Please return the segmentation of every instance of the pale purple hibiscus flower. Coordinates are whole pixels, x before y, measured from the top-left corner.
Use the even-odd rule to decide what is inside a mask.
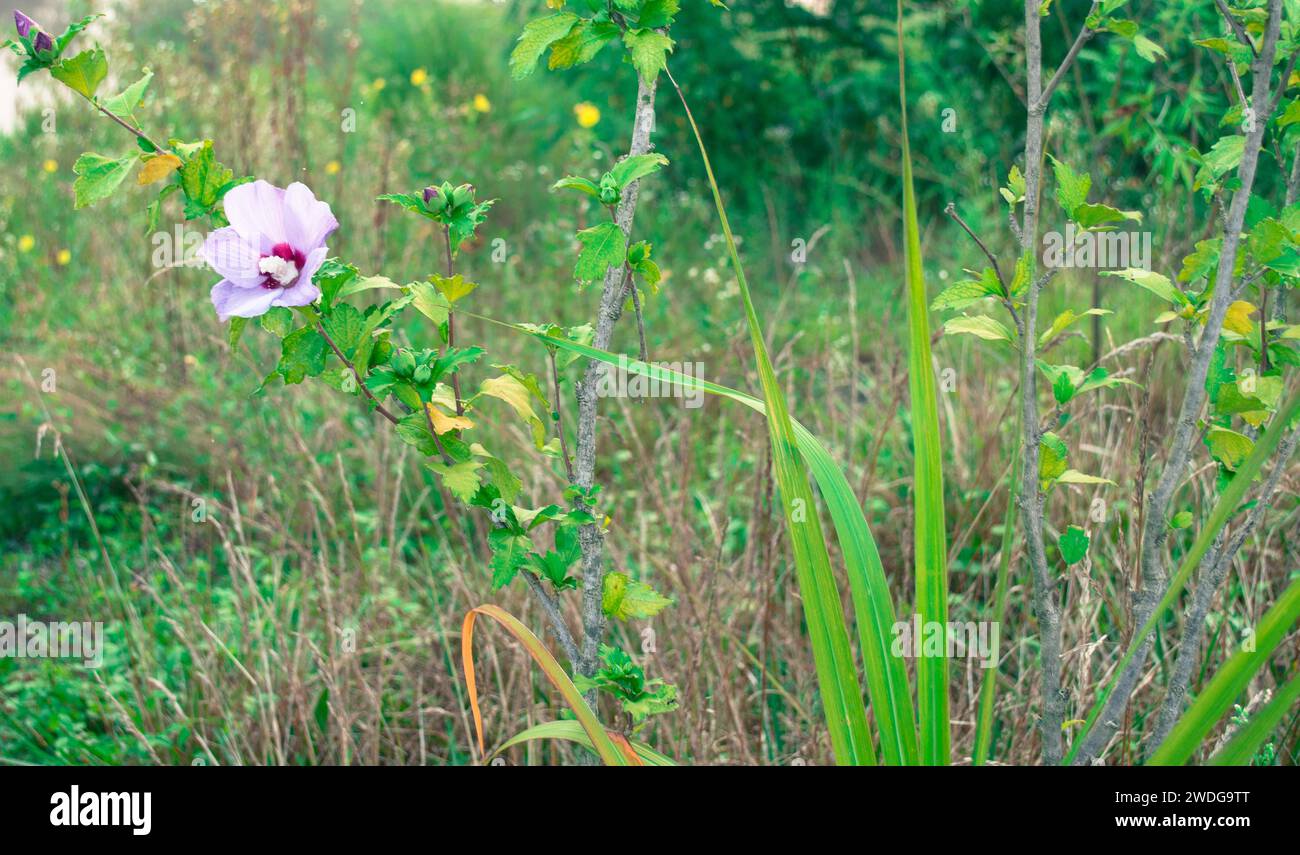
[[[317,301],[321,292],[311,279],[329,254],[324,240],[339,226],[328,204],[318,200],[305,185],[295,182],[283,190],[262,180],[234,187],[223,198],[226,216],[231,225],[209,234],[201,253],[210,266],[224,278],[212,288],[211,299],[222,321],[233,317],[256,318],[276,306],[303,306]]]

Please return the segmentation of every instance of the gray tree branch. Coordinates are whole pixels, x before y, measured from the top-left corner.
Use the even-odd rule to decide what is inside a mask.
[[[1039,445],[1041,437],[1036,391],[1037,370],[1035,360],[1037,309],[1043,281],[1036,273],[1043,153],[1043,124],[1046,99],[1043,89],[1040,4],[1034,0],[1025,0],[1028,117],[1025,147],[1025,180],[1024,221],[1020,236],[1023,250],[1031,252],[1031,280],[1019,326],[1021,353],[1022,482],[1019,498],[1027,555],[1033,578],[1033,604],[1039,624],[1040,639],[1042,714],[1040,722],[1044,764],[1059,765],[1063,752],[1062,728],[1066,706],[1061,684],[1060,608],[1054,578],[1048,567],[1043,538],[1043,511],[1045,499],[1039,484]]]
[[[597,668],[599,645],[605,633],[605,618],[601,607],[603,576],[603,535],[597,523],[580,528],[579,537],[582,554],[583,591],[582,610],[582,643],[575,666],[579,674],[590,677]],[[591,359],[575,390],[578,406],[575,462],[576,484],[589,489],[594,483],[596,454],[596,429],[598,413],[597,385],[604,364]],[[608,349],[614,327],[621,314],[625,296],[624,269],[611,267],[606,271],[592,346],[604,350]],[[655,118],[654,100],[656,85],[638,77],[638,93],[629,156],[644,154],[650,150]],[[615,215],[616,222],[625,235],[629,235],[636,210],[639,182],[634,182],[625,189]]]
[[[1236,554],[1266,515],[1286,468],[1287,463],[1300,441],[1300,429],[1296,429],[1284,438],[1278,449],[1274,468],[1260,490],[1257,503],[1249,512],[1244,522],[1223,547],[1221,537],[1202,562],[1195,593],[1186,613],[1175,667],[1154,728],[1147,744],[1147,752],[1154,752],[1164,740],[1181,714],[1192,671],[1197,663],[1204,622],[1218,588],[1224,580]]]
[[[1141,546],[1139,588],[1132,593],[1133,628],[1145,625],[1162,596],[1166,580],[1164,549],[1169,530],[1166,516],[1174,494],[1185,477],[1190,462],[1197,421],[1206,398],[1205,385],[1210,359],[1216,346],[1233,293],[1232,282],[1245,217],[1252,190],[1264,135],[1271,113],[1257,116],[1246,136],[1242,159],[1238,169],[1239,188],[1233,195],[1225,220],[1223,240],[1211,304],[1204,330],[1188,365],[1186,386],[1166,464],[1147,502]],[[1090,764],[1118,730],[1118,721],[1139,679],[1154,641],[1154,635],[1146,641],[1117,682],[1099,718],[1101,726],[1093,728],[1075,757],[1076,765]],[[1280,27],[1282,0],[1270,0],[1268,22],[1260,51],[1252,65],[1252,105],[1270,105],[1270,85]]]

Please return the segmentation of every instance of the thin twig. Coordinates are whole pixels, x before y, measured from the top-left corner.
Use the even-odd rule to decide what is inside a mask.
[[[988,259],[1002,288],[1004,296],[1010,296],[1007,284],[1003,278],[997,260],[985,244],[958,213],[953,202],[949,202],[943,211],[954,220],[973,240]]]
[[[360,389],[373,404],[377,412],[392,423],[397,424],[399,419],[386,409],[383,405],[367,387],[357,368],[343,353],[326,331],[322,323],[318,320],[316,324],[317,330],[327,343],[335,354],[351,372]]]

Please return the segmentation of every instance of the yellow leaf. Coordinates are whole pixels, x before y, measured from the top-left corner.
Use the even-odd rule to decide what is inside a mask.
[[[1224,328],[1243,336],[1249,335],[1253,329],[1253,325],[1249,318],[1256,309],[1254,305],[1246,301],[1236,301],[1229,306],[1224,321]]]
[[[529,390],[517,379],[509,375],[503,375],[485,380],[481,383],[480,392],[504,401],[512,407],[520,417],[526,420],[538,418],[531,405]]]
[[[488,379],[483,381],[480,387],[480,393],[502,400],[515,410],[519,417],[530,425],[534,445],[540,450],[544,449],[546,429],[544,423],[537,415],[531,405],[531,395],[527,387],[513,376],[505,374],[498,377]]]
[[[173,153],[158,154],[145,160],[138,176],[138,185],[147,185],[155,182],[163,178],[182,165],[181,159]]]
[[[471,420],[463,416],[454,416],[443,413],[439,408],[432,404],[427,404],[428,413],[435,431],[439,436],[454,430],[463,430],[473,428],[474,424]]]

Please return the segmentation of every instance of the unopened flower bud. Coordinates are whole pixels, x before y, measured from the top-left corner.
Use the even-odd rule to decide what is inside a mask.
[[[27,38],[33,27],[37,26],[33,20],[19,10],[15,10],[14,14],[14,18],[17,31],[20,38]]]
[[[415,370],[416,365],[414,356],[408,350],[400,350],[392,357],[392,366],[394,371],[398,376],[409,378]]]

